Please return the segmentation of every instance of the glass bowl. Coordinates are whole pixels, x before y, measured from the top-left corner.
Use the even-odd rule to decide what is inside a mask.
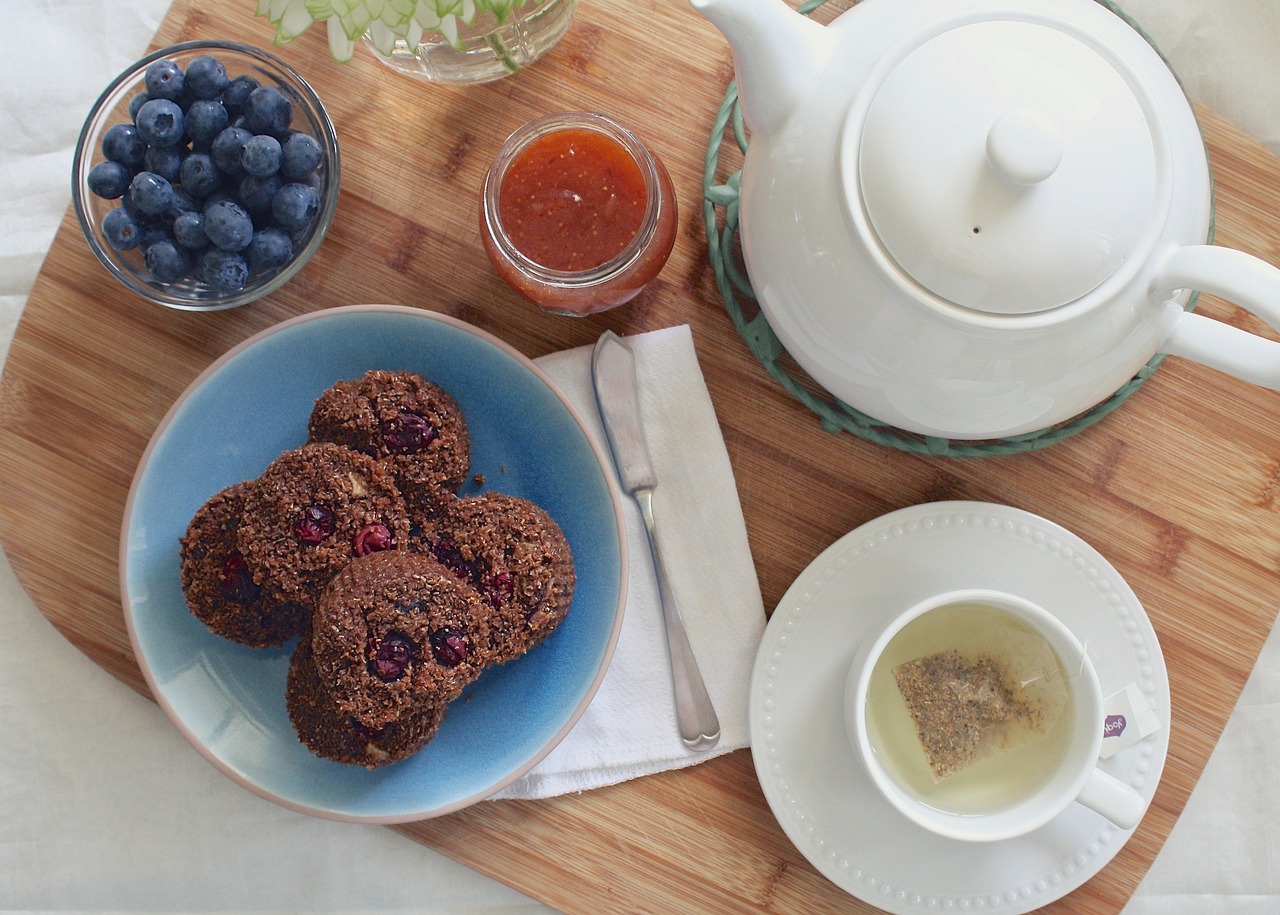
[[[180,43],[149,54],[115,78],[99,97],[85,121],[76,148],[73,165],[73,207],[90,248],[109,272],[137,295],[167,307],[195,311],[214,311],[240,306],[278,290],[311,258],[322,242],[336,210],[339,188],[340,159],[336,131],[318,95],[292,67],[265,51],[239,43],[209,40]],[[144,248],[171,231],[174,214],[183,209],[202,209],[220,195],[240,199],[245,175],[232,175],[218,168],[218,186],[211,193],[174,198],[180,202],[155,215],[140,214],[129,190],[119,198],[107,199],[90,190],[90,172],[105,159],[103,139],[115,125],[135,123],[131,105],[137,107],[139,93],[146,95],[146,71],[155,61],[170,60],[185,72],[193,60],[210,55],[222,63],[229,80],[248,75],[262,87],[275,87],[292,104],[288,128],[261,128],[281,143],[294,133],[309,134],[318,144],[319,164],[303,177],[278,177],[281,183],[299,183],[314,189],[315,196],[300,191],[303,209],[315,214],[300,227],[296,216],[285,216],[288,224],[275,226],[290,238],[288,247],[277,246],[274,256],[257,249],[244,284],[210,284],[201,270],[205,251],[177,243],[179,265],[185,257],[190,269],[175,268],[171,257],[167,269],[160,269],[157,251],[157,273],[170,275],[158,280],[144,258]],[[103,224],[111,212],[124,205],[134,217],[141,243],[124,251],[109,242]],[[198,151],[213,156],[211,139],[186,139],[171,148],[183,159]],[[268,205],[251,213],[255,234],[274,221]],[[228,126],[248,127],[233,101],[228,106]],[[131,173],[173,169],[157,160],[129,168]],[[189,130],[191,86],[175,101],[186,113]],[[269,177],[256,182],[257,200],[271,199],[263,184],[271,186]],[[185,192],[181,171],[170,185]]]

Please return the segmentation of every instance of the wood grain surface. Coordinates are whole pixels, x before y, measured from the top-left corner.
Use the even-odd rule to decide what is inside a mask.
[[[1013,504],[1061,523],[1097,547],[1130,582],[1149,613],[1166,655],[1173,701],[1169,758],[1151,810],[1120,854],[1087,885],[1049,908],[1058,912],[1116,912],[1132,893],[1185,805],[1273,622],[1280,593],[1280,396],[1173,359],[1116,413],[1084,433],[1040,452],[986,459],[919,458],[823,430],[815,418],[772,383],[737,335],[715,292],[703,239],[700,179],[708,132],[733,67],[725,42],[682,1],[583,0],[569,34],[542,62],[510,79],[466,89],[429,86],[387,71],[364,50],[347,66],[331,62],[319,28],[277,51],[315,85],[337,125],[343,153],[341,203],[329,236],[313,261],[282,292],[249,307],[215,314],[175,313],[141,301],[113,282],[89,253],[70,212],[64,220],[16,332],[0,390],[0,527],[10,562],[40,610],[91,659],[145,693],[124,627],[117,576],[122,509],[137,461],[160,418],[195,375],[232,345],[284,318],[330,306],[386,301],[451,314],[495,334],[532,357],[593,341],[607,327],[623,335],[688,322],[729,449],[766,607],[773,608],[798,572],[838,536],[886,511],[934,499],[971,499]],[[566,912],[844,912],[868,908],[821,877],[785,838],[761,795],[748,750],[694,767],[550,801],[484,803],[401,831]],[[481,248],[475,211],[483,174],[505,135],[536,114],[577,108],[598,109],[630,123],[666,161],[680,196],[681,232],[674,255],[658,282],[627,307],[587,319],[547,317],[521,302],[496,279]],[[1217,241],[1280,263],[1280,161],[1211,111],[1201,111],[1217,179]],[[248,0],[175,0],[154,45],[201,37],[233,38],[269,48],[272,33]],[[1260,321],[1208,297],[1201,311],[1267,335]],[[826,20],[848,3],[836,2],[817,16]]]

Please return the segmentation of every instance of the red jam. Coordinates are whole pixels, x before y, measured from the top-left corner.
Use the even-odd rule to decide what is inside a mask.
[[[648,193],[639,167],[629,153],[613,139],[590,129],[570,128],[539,136],[520,151],[507,169],[498,198],[499,218],[513,245],[534,262],[555,270],[576,271],[598,267],[619,254],[637,233],[643,222]]]
[[[677,218],[673,187],[664,166],[629,132],[602,116],[576,113],[538,119],[511,136],[487,177],[481,221],[485,246],[500,276],[521,295],[546,309],[565,314],[588,314],[619,305],[633,298],[662,269],[674,245]]]

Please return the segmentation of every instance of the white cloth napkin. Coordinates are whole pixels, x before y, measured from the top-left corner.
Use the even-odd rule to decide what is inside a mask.
[[[501,798],[539,798],[592,789],[664,770],[688,766],[749,745],[747,700],[750,672],[766,621],[732,469],[697,359],[689,326],[680,326],[626,338],[636,357],[642,416],[658,480],[653,511],[662,532],[665,561],[697,661],[720,720],[722,736],[714,750],[699,752],[686,751],[677,732],[669,662],[654,570],[639,508],[628,496],[623,499],[629,553],[628,594],[623,625],[612,662],[592,703],[565,739],[535,768],[495,796]],[[542,357],[537,362],[582,414],[594,439],[609,453],[596,404],[590,369],[591,345]]]

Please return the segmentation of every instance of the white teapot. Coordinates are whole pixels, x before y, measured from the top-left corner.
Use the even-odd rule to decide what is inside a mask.
[[[773,330],[797,362],[829,392],[866,414],[902,430],[955,439],[991,439],[1031,432],[1070,419],[1108,398],[1158,352],[1186,357],[1268,388],[1280,388],[1280,344],[1185,310],[1193,289],[1222,295],[1280,328],[1280,270],[1248,254],[1209,244],[1212,181],[1197,120],[1177,80],[1141,33],[1094,0],[864,0],[824,27],[779,0],[690,0],[726,36],[733,50],[742,113],[751,136],[740,179],[740,234],[751,285]]]

